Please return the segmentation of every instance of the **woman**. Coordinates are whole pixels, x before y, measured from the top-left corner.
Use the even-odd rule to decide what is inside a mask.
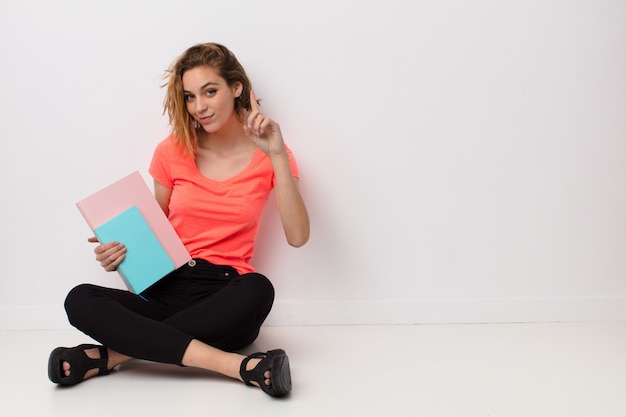
[[[272,306],[275,292],[270,281],[250,266],[258,225],[270,191],[274,188],[283,229],[288,243],[296,247],[304,245],[309,237],[309,220],[306,208],[299,191],[297,166],[276,122],[262,114],[245,71],[232,53],[221,44],[208,43],[191,46],[168,70],[169,78],[164,106],[172,127],[172,134],[156,147],[149,171],[154,179],[155,197],[194,260],[170,274],[138,296],[129,292],[87,284],[79,285],[68,293],[65,305],[69,320],[73,325],[102,344],[55,349],[50,356],[48,370],[50,379],[57,384],[73,385],[93,376],[106,374],[114,367],[135,358],[211,370],[259,387],[272,396],[283,396],[292,390],[288,356],[282,349],[245,356],[233,352],[253,343]],[[125,246],[117,242],[102,242],[95,248],[96,258],[107,271],[114,271],[125,258]]]

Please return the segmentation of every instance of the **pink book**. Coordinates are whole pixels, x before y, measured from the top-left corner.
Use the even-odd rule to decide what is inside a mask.
[[[189,261],[191,257],[171,224],[154,197],[150,189],[139,172],[135,172],[119,180],[95,193],[76,203],[78,208],[92,230],[96,229],[114,218],[131,207],[136,206],[170,258],[176,269]]]

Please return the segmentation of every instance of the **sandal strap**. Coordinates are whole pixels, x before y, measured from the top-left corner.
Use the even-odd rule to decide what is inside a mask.
[[[87,361],[86,365],[90,366],[87,370],[98,368],[98,375],[105,375],[109,374],[108,365],[108,350],[105,346],[90,344],[82,344],[74,348],[74,349],[79,351],[84,357],[78,360],[81,361]],[[97,348],[99,351],[100,358],[90,358],[84,351]],[[67,360],[69,361],[71,366],[71,360]],[[75,359],[75,357],[71,359]]]
[[[243,360],[240,369],[240,374],[246,385],[253,386],[252,381],[256,382],[263,391],[272,396],[281,396],[285,395],[291,391],[291,378],[289,368],[289,362],[286,353],[281,349],[269,351],[265,353],[259,352],[250,355]],[[250,360],[260,358],[260,362],[251,370],[246,370],[247,365]],[[265,371],[270,371],[272,384],[268,387],[265,383]]]
[[[247,365],[250,360],[260,358],[264,358],[267,356],[266,353],[260,352],[256,352],[246,357],[242,362],[240,366],[240,375],[242,379],[247,386],[253,386],[252,381],[259,383],[261,386],[265,384],[264,377],[264,370],[261,374],[259,379],[259,372],[257,369],[263,360],[254,368],[251,370],[246,369]]]
[[[108,350],[105,346],[99,345],[101,346],[97,346],[99,350],[100,355],[100,359],[96,359],[99,363],[98,367],[99,371],[98,375],[108,375],[110,372],[108,368]]]
[[[52,352],[49,361],[48,370],[51,381],[57,383],[64,385],[74,385],[83,381],[86,373],[92,369],[98,369],[98,375],[106,375],[110,372],[108,369],[108,351],[106,347],[92,344],[82,344],[72,348],[65,348],[59,347]],[[63,375],[61,368],[61,362],[68,362],[72,373],[68,376]],[[101,357],[97,358],[91,358],[87,355],[86,350],[98,348]]]

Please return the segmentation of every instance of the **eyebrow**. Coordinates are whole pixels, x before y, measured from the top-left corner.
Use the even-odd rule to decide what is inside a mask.
[[[204,84],[200,87],[200,92],[209,86],[214,85],[219,85],[219,83],[212,81],[210,81]],[[185,90],[182,91],[185,93],[194,94],[189,91]]]

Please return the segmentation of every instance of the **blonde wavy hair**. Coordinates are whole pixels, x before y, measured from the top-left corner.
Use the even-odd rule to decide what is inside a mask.
[[[171,131],[175,136],[177,144],[183,144],[187,152],[194,154],[198,144],[197,129],[192,116],[187,112],[182,81],[182,76],[186,71],[199,66],[209,66],[231,86],[238,82],[242,84],[243,88],[241,95],[235,99],[234,108],[239,121],[243,122],[244,110],[251,110],[250,98],[251,84],[243,67],[232,52],[222,45],[215,43],[203,43],[192,46],[188,49],[167,69],[164,78],[169,80],[161,87],[167,87],[164,103],[164,114],[168,113]]]

